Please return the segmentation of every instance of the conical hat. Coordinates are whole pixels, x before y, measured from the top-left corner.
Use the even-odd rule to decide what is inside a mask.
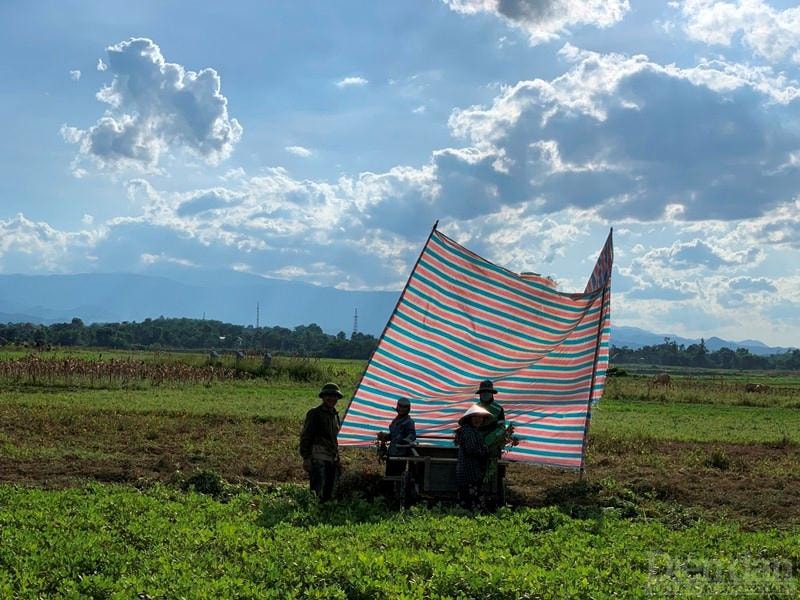
[[[492,413],[487,410],[478,404],[474,404],[467,409],[458,422],[461,425],[463,425],[465,421],[474,415],[485,416],[483,417],[492,416]]]

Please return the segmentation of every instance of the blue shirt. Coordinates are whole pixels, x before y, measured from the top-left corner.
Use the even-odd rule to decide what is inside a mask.
[[[415,423],[409,415],[395,417],[389,426],[390,440],[388,451],[388,456],[406,456],[411,454],[409,445],[416,440]]]

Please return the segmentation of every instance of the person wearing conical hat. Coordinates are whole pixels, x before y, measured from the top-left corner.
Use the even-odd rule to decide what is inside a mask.
[[[501,449],[502,439],[505,435],[506,427],[505,416],[503,407],[495,401],[495,395],[497,391],[494,387],[492,381],[487,379],[481,382],[475,393],[478,395],[478,405],[487,410],[491,414],[479,429],[487,446],[497,449]]]
[[[341,426],[336,404],[343,396],[338,385],[334,383],[326,383],[321,389],[318,395],[321,400],[321,404],[307,412],[300,438],[300,454],[303,460],[303,468],[309,474],[310,488],[323,503],[331,498],[335,482],[339,475],[340,465],[337,436]]]
[[[474,404],[466,410],[458,422],[460,426],[457,430],[455,436],[455,442],[458,447],[458,456],[456,468],[456,478],[459,502],[464,507],[470,509],[474,508],[480,504],[481,488],[487,471],[489,456],[489,450],[479,429],[492,414],[479,404]]]

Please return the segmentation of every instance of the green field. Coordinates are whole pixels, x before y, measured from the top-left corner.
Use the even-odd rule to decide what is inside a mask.
[[[317,597],[321,598],[620,597],[706,596],[796,597],[800,570],[800,377],[796,374],[676,373],[669,388],[652,388],[646,374],[610,379],[605,398],[593,409],[586,476],[527,465],[510,466],[510,505],[495,514],[473,516],[449,507],[417,507],[407,512],[388,507],[374,492],[381,467],[369,449],[347,449],[338,500],[321,508],[308,496],[296,447],[302,415],[315,403],[320,383],[335,378],[349,394],[357,382],[362,362],[286,360],[272,372],[204,385],[164,381],[122,386],[114,379],[83,385],[57,380],[35,383],[14,377],[0,383],[0,598],[40,598]],[[151,354],[134,360],[187,363],[202,368],[196,356]],[[77,358],[94,362],[126,359],[122,353],[85,353]],[[752,381],[768,386],[757,394],[744,391]],[[19,359],[13,352],[0,360]]]

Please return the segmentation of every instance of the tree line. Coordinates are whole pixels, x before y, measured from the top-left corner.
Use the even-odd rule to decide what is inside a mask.
[[[275,354],[337,358],[368,359],[379,341],[372,335],[354,333],[349,337],[342,331],[335,335],[327,334],[316,324],[302,325],[292,328],[243,326],[212,320],[158,317],[140,322],[104,323],[85,324],[77,317],[70,322],[45,325],[22,323],[0,325],[0,342],[39,348],[50,346],[152,350],[175,349],[269,352]],[[665,338],[665,343],[635,349],[611,346],[611,364],[648,364],[710,368],[754,370],[800,370],[800,350],[766,356],[756,355],[744,348],[709,351],[703,340],[687,346]]]
[[[709,351],[704,341],[686,346],[666,338],[663,344],[644,346],[637,349],[612,347],[610,356],[612,364],[637,364],[642,363],[669,366],[679,366],[744,370],[800,370],[800,350],[796,349],[780,354],[764,355],[756,355],[742,347],[735,349],[724,348],[714,351]]]
[[[377,339],[371,335],[354,333],[349,337],[342,331],[335,335],[327,334],[317,324],[301,325],[291,329],[283,327],[258,327],[237,325],[213,320],[159,317],[141,322],[103,323],[84,324],[80,318],[73,318],[71,322],[46,325],[20,323],[0,325],[0,343],[19,345],[42,349],[50,346],[69,347],[92,347],[135,350],[182,349],[213,351],[269,352],[275,354],[338,358],[367,359],[377,346]]]

